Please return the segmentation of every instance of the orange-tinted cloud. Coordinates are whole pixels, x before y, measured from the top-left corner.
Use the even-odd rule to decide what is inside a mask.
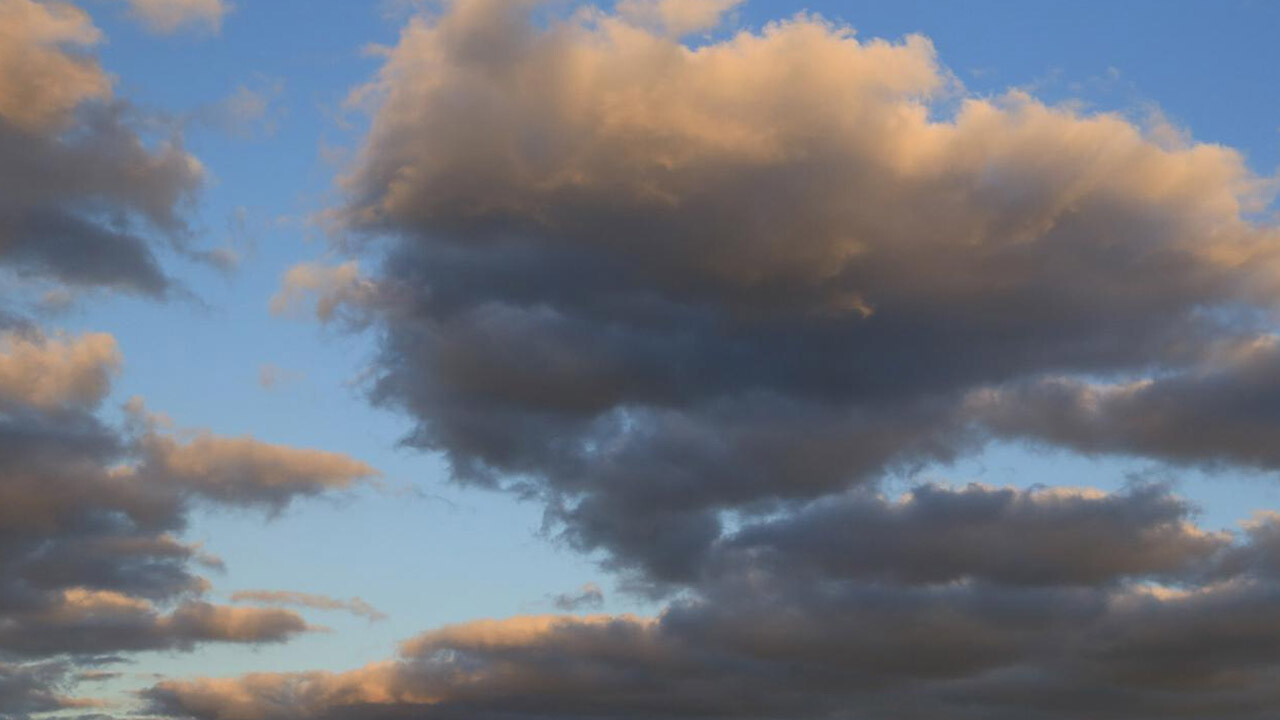
[[[247,590],[234,592],[231,597],[232,602],[248,602],[272,605],[285,605],[324,610],[341,610],[372,621],[385,620],[388,616],[359,597],[354,597],[345,600],[317,594],[288,591]]]
[[[193,28],[216,32],[220,30],[224,17],[233,7],[224,0],[126,0],[130,7],[131,13],[153,32],[161,34],[171,34],[180,30]]]
[[[184,150],[176,129],[160,142],[145,142],[138,131],[139,113],[125,101],[112,96],[112,80],[89,51],[103,38],[84,11],[67,3],[26,0],[0,0],[0,189],[0,271],[16,272],[54,284],[49,297],[71,297],[62,288],[110,288],[163,296],[173,285],[153,254],[157,245],[183,249],[190,239],[182,213],[203,182],[203,166]]]

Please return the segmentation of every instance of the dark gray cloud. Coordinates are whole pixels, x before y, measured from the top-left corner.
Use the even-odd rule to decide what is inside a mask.
[[[74,699],[64,694],[70,668],[64,663],[45,663],[22,665],[0,663],[0,711],[6,719],[24,720],[34,714],[88,707],[92,707],[94,702]]]
[[[1266,186],[1229,147],[1174,143],[1119,116],[1050,107],[1019,91],[994,99],[965,96],[923,38],[857,41],[847,29],[806,15],[690,49],[629,13],[586,12],[542,23],[527,3],[466,0],[408,26],[376,79],[353,96],[372,110],[372,127],[343,184],[348,200],[333,216],[351,238],[389,238],[380,267],[363,275],[356,264],[299,266],[287,275],[277,308],[315,293],[321,318],[376,325],[383,345],[371,396],[415,421],[408,443],[444,454],[459,481],[505,487],[543,499],[568,544],[602,553],[610,566],[659,583],[690,582],[723,531],[723,513],[771,512],[978,450],[992,436],[1028,437],[1104,452],[1140,454],[1181,462],[1274,467],[1277,427],[1265,404],[1280,388],[1276,359],[1261,351],[1248,372],[1230,364],[1227,350],[1267,343],[1266,318],[1280,297],[1280,229],[1249,219],[1266,201]],[[1083,387],[1099,378],[1153,380],[1163,391],[1141,407],[1116,400],[1114,423],[1064,413],[1061,386]],[[1212,414],[1216,430],[1198,430]]]
[[[202,182],[203,169],[183,148],[176,131],[145,132],[148,123],[125,102],[111,97],[111,78],[83,50],[102,39],[87,15],[70,4],[4,0],[0,4],[4,50],[0,55],[0,269],[77,288],[108,288],[162,297],[173,284],[156,259],[157,248],[185,248],[189,233],[180,212],[191,203]]]
[[[974,485],[960,491],[926,484],[896,502],[865,492],[818,502],[809,507],[769,521],[747,525],[716,547],[711,564],[718,575],[730,572],[748,574],[762,567],[801,578],[814,575],[903,584],[936,584],[972,580],[1016,586],[1095,586],[1135,577],[1178,578],[1207,567],[1231,544],[1228,534],[1203,532],[1192,523],[1193,507],[1159,486],[1142,487],[1117,495],[1062,487],[1031,492]]]
[[[147,692],[153,711],[205,720],[422,717],[519,718],[694,717],[775,718],[1081,718],[1261,718],[1275,708],[1280,645],[1273,616],[1280,584],[1260,567],[1275,567],[1276,518],[1262,518],[1240,538],[1207,533],[1188,521],[1189,507],[1160,487],[1143,487],[1117,494],[1056,489],[1024,490],[922,486],[901,500],[852,499],[734,535],[732,554],[769,547],[787,562],[722,562],[654,619],[631,616],[531,616],[450,626],[405,641],[397,658],[345,673],[260,674],[233,678],[164,681]],[[1089,548],[1108,543],[1117,559],[1100,558]],[[1223,564],[1235,554],[1266,561]],[[895,566],[892,573],[881,570],[878,550]]]
[[[1212,353],[1206,361],[1184,373],[1119,383],[1100,383],[1068,378],[1050,378],[975,394],[971,402],[975,412],[1000,433],[1059,445],[1088,453],[1129,453],[1164,459],[1172,462],[1212,467],[1233,466],[1272,471],[1280,467],[1280,338],[1268,336]]]

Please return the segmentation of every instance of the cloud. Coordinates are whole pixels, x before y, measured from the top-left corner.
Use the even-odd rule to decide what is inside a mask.
[[[866,492],[822,500],[782,518],[748,525],[717,547],[712,565],[739,566],[739,573],[767,565],[774,573],[831,574],[870,581],[940,584],[970,579],[1019,586],[1104,584],[1130,576],[1177,578],[1209,560],[1229,546],[1229,536],[1201,531],[1190,522],[1192,508],[1157,485],[1119,494],[1064,488],[1023,491],[974,485],[958,490],[924,484],[896,501]]]
[[[232,602],[249,602],[262,604],[296,606],[324,610],[341,610],[372,621],[385,620],[388,616],[358,597],[354,597],[347,600],[337,599],[323,595],[288,591],[247,590],[234,592],[231,598]]]
[[[1276,561],[1272,518],[1236,538],[1205,533],[1186,520],[1192,509],[1157,486],[1121,492],[922,487],[897,502],[864,496],[742,530],[727,546],[732,553],[776,552],[783,562],[722,562],[658,616],[536,616],[471,622],[430,631],[402,643],[397,657],[345,673],[259,674],[233,678],[163,681],[146,692],[154,712],[218,720],[404,717],[437,718],[763,717],[966,718],[1184,717],[1221,719],[1263,717],[1279,698],[1273,683],[1280,669],[1280,638],[1268,613],[1280,591],[1276,575],[1246,564],[1227,571],[1222,559],[1236,552]],[[1103,559],[1089,547],[1110,546],[1118,559]]]
[[[340,453],[291,447],[265,443],[250,437],[223,437],[202,430],[185,442],[154,432],[145,433],[138,441],[144,460],[138,465],[122,472],[136,477],[153,476],[194,495],[228,505],[256,506],[279,511],[296,498],[347,489],[378,474],[371,466]]]
[[[101,40],[101,34],[84,12],[66,3],[0,0],[0,207],[0,269],[76,288],[110,288],[159,297],[169,292],[173,283],[160,267],[153,250],[160,245],[184,250],[189,234],[181,212],[193,200],[203,181],[203,166],[184,150],[177,132],[144,138],[140,113],[112,95],[112,80],[86,51]]]
[[[131,13],[146,25],[150,31],[160,34],[172,34],[180,30],[192,28],[201,28],[215,33],[220,30],[224,16],[230,11],[232,6],[223,0],[126,0],[130,6]]]
[[[68,664],[52,662],[26,665],[0,664],[0,706],[9,718],[24,720],[33,714],[95,707],[99,704],[92,700],[69,697],[63,693],[69,670]]]
[[[29,328],[0,332],[0,566],[0,665],[0,712],[35,712],[29,708],[57,709],[62,688],[74,681],[33,681],[51,677],[41,669],[54,660],[79,665],[99,656],[150,650],[189,650],[210,642],[256,644],[281,642],[315,629],[298,614],[287,609],[220,606],[203,600],[211,585],[198,571],[222,564],[197,545],[178,540],[194,508],[213,506],[278,513],[297,499],[332,494],[368,480],[377,473],[366,464],[336,453],[274,445],[249,437],[228,437],[174,428],[132,401],[123,426],[108,425],[95,414],[121,361],[114,338],[106,334],[48,335]]]
[[[376,326],[383,345],[371,396],[415,420],[408,443],[446,454],[457,480],[537,494],[571,546],[603,553],[609,566],[658,583],[688,581],[723,531],[723,514],[769,512],[979,450],[991,437],[1025,437],[1034,429],[978,401],[1052,383],[1147,378],[1171,389],[1232,369],[1220,349],[1257,343],[1280,292],[1280,229],[1250,219],[1268,202],[1269,180],[1251,175],[1237,151],[1150,132],[1121,116],[1048,106],[1019,91],[992,98],[965,95],[924,37],[858,40],[850,29],[805,14],[691,48],[627,13],[578,12],[534,18],[528,3],[465,0],[432,18],[411,20],[376,78],[351,96],[372,114],[371,129],[342,182],[347,202],[332,213],[347,248],[387,248],[377,263],[303,264],[288,273],[272,308],[282,312],[312,297],[320,318]],[[1145,438],[1147,417],[1134,417],[1130,433],[1089,425],[1099,451],[1228,466],[1265,463],[1274,424],[1242,403],[1220,400],[1223,432],[1198,433],[1194,443]],[[1208,407],[1179,391],[1164,416],[1183,430]],[[1021,393],[1009,406],[1047,419],[1056,410],[1048,394]],[[1248,392],[1261,399],[1278,387],[1262,352]],[[1063,431],[1035,437],[1071,445]]]
[[[1177,375],[1114,383],[1101,383],[1075,378],[1052,377],[974,393],[971,402],[974,412],[1002,434],[1045,442],[1088,453],[1115,453],[1138,454],[1178,464],[1249,467],[1266,470],[1280,469],[1280,448],[1275,441],[1280,425],[1272,409],[1280,405],[1280,337],[1262,335],[1208,354],[1201,363]]]
[[[586,609],[598,609],[604,604],[604,594],[601,588],[595,583],[587,583],[575,592],[558,594],[551,599],[556,609],[565,612],[576,612]]]

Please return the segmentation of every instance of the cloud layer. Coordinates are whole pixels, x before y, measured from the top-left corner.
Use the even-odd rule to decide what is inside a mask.
[[[155,712],[222,720],[393,717],[455,718],[748,717],[971,718],[1243,718],[1264,717],[1275,705],[1280,639],[1271,615],[1280,592],[1275,517],[1262,518],[1241,538],[1203,532],[1188,521],[1191,508],[1158,486],[1111,494],[1084,490],[920,487],[899,500],[858,493],[742,530],[720,548],[693,595],[672,604],[656,619],[621,616],[545,616],[474,622],[433,631],[403,643],[398,658],[346,673],[260,674],[237,679],[168,681],[148,691]]]
[[[1280,288],[1280,229],[1249,219],[1266,204],[1269,182],[1253,175],[1230,148],[1170,140],[1174,134],[1120,117],[1047,106],[1020,92],[985,99],[964,94],[923,37],[860,41],[848,29],[805,14],[691,49],[624,10],[616,15],[586,8],[544,26],[528,4],[469,0],[407,27],[376,80],[352,96],[373,110],[372,130],[343,184],[350,200],[334,217],[350,234],[394,237],[381,267],[301,265],[287,274],[277,310],[313,294],[320,318],[375,323],[386,332],[374,400],[407,411],[417,424],[408,442],[445,453],[462,482],[514,486],[542,497],[571,544],[607,553],[615,565],[659,582],[687,580],[721,531],[722,512],[756,512],[877,481],[888,472],[971,453],[992,437],[1026,437],[1094,452],[1134,454],[1180,463],[1275,467],[1275,417],[1257,409],[1280,389],[1269,326]],[[1209,412],[1223,431],[1191,430]]]

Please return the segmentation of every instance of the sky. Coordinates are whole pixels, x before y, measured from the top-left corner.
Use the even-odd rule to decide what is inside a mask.
[[[1280,5],[1260,2],[854,2],[771,0],[377,0],[0,0],[0,718],[56,717],[281,720],[392,718],[1079,718],[1267,718],[1280,709],[1280,349],[1276,311],[1280,304],[1280,97],[1272,92]]]

